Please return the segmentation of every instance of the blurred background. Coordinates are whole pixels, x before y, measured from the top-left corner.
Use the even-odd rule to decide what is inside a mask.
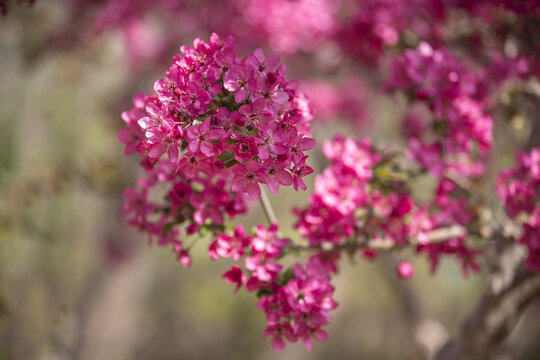
[[[380,146],[404,144],[397,121],[406,106],[402,99],[379,95],[361,80],[374,78],[371,68],[357,67],[352,77],[336,43],[329,41],[316,48],[317,38],[334,25],[322,16],[336,9],[312,9],[318,17],[297,32],[312,31],[311,43],[300,36],[269,38],[254,13],[242,13],[224,1],[158,1],[162,5],[148,10],[144,1],[130,1],[38,0],[32,5],[24,1],[1,2],[7,11],[0,19],[0,359],[208,359],[218,356],[225,359],[404,359],[415,359],[419,356],[410,335],[410,315],[405,308],[392,271],[379,262],[343,259],[340,276],[334,280],[339,307],[333,312],[334,318],[328,327],[329,339],[309,352],[300,344],[289,345],[281,354],[273,352],[269,339],[261,339],[266,322],[253,294],[237,292],[219,276],[231,265],[225,261],[212,262],[207,255],[208,238],[198,242],[193,251],[193,265],[185,270],[168,250],[148,246],[146,237],[126,225],[121,212],[123,188],[133,186],[140,173],[137,157],[126,157],[115,133],[123,127],[120,113],[130,107],[130,98],[137,92],[151,92],[154,80],[163,77],[171,58],[181,44],[189,45],[196,36],[206,40],[212,31],[235,34],[241,57],[260,46],[268,54],[281,51],[290,77],[299,79],[313,100],[323,99],[315,106],[314,136],[319,144],[337,132],[372,137]],[[403,253],[403,257],[415,260],[416,276],[406,283],[431,313],[454,334],[478,299],[483,287],[482,273],[463,280],[458,263],[444,262],[436,276],[430,276],[428,262]],[[507,348],[522,359],[540,359],[538,345],[540,302],[532,306],[508,342]],[[300,194],[288,189],[270,197],[284,230],[293,223],[291,208],[305,204],[315,177],[307,177],[308,191]],[[249,226],[266,221],[257,202],[247,216],[234,220]],[[318,172],[325,166],[320,145],[312,151],[311,166]],[[505,146],[515,146],[526,136],[517,131],[507,135]],[[511,163],[513,158],[506,156],[501,163]],[[285,230],[285,235],[295,237],[293,230]],[[346,89],[347,97],[335,96]]]

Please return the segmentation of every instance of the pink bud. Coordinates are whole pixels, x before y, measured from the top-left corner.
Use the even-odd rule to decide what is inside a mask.
[[[412,265],[408,262],[403,261],[399,264],[397,268],[397,273],[399,277],[403,279],[407,279],[411,278],[414,274],[414,269]]]

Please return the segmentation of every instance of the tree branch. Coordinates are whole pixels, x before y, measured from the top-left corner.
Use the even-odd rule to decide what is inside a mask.
[[[492,268],[489,277],[489,281],[478,303],[466,320],[459,334],[438,351],[436,360],[481,360],[493,358],[516,324],[523,311],[532,300],[540,297],[540,273],[533,272],[525,268],[524,261],[527,250],[522,246],[516,243],[514,239],[518,237],[521,230],[509,219],[502,209],[498,208],[494,213],[500,221],[501,231],[492,235],[497,246],[492,249],[493,253],[488,253],[488,260]],[[537,95],[531,117],[533,123],[527,144],[523,148],[528,151],[532,148],[540,145],[540,99]]]
[[[489,283],[476,307],[467,318],[460,333],[439,350],[436,357],[437,360],[483,360],[492,359],[515,326],[522,312],[531,301],[540,296],[540,273],[533,272],[523,267],[523,255],[519,245],[512,244],[507,247],[501,257],[507,264],[490,277]]]
[[[498,352],[504,342],[515,326],[526,306],[533,300],[540,297],[540,273],[531,271],[525,267],[524,262],[527,251],[524,247],[516,243],[514,239],[509,240],[501,234],[497,234],[494,239],[496,246],[487,253],[491,268],[486,288],[476,306],[469,315],[457,336],[445,344],[436,354],[435,360],[483,360],[492,359]]]
[[[302,251],[314,251],[321,250],[329,252],[343,250],[357,250],[364,249],[385,250],[389,250],[410,245],[420,245],[421,243],[417,237],[412,237],[410,241],[404,244],[399,244],[393,238],[370,239],[359,238],[356,242],[335,244],[331,243],[309,244],[303,244],[293,243],[285,246],[286,249]],[[430,231],[427,235],[429,242],[440,242],[461,236],[466,235],[466,230],[464,227],[457,225],[446,227]]]

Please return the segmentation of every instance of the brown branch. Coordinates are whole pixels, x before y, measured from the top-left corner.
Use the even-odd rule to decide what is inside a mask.
[[[519,245],[509,244],[500,256],[501,260],[500,267],[492,276],[480,300],[465,322],[459,334],[438,351],[436,360],[484,360],[491,359],[500,351],[501,346],[515,326],[522,312],[531,301],[540,296],[540,273],[530,271],[523,267],[523,250]]]
[[[531,271],[525,268],[524,261],[527,250],[513,240],[518,237],[521,230],[508,218],[502,209],[497,208],[494,214],[500,223],[500,231],[491,235],[497,246],[487,253],[489,262],[492,268],[488,279],[488,283],[478,303],[466,320],[459,334],[439,350],[436,356],[436,360],[479,360],[490,359],[495,356],[514,327],[520,316],[528,304],[535,299],[540,298],[540,273]],[[540,145],[540,97],[536,97],[531,116],[533,123],[527,144],[523,148],[527,150]]]

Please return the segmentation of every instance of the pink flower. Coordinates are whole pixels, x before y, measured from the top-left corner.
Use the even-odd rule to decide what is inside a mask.
[[[236,160],[241,163],[245,162],[246,160],[250,160],[254,158],[257,154],[257,148],[255,142],[250,138],[246,138],[236,144],[233,149],[235,161]]]
[[[256,128],[263,122],[263,110],[265,102],[264,99],[259,99],[250,104],[245,104],[240,107],[239,112],[243,115],[241,119],[246,126]]]
[[[230,270],[225,273],[224,273],[222,277],[228,282],[234,285],[235,283],[236,287],[235,292],[237,292],[242,285],[246,282],[246,276],[238,266],[233,265]]]
[[[270,157],[270,153],[281,155],[287,154],[289,150],[288,143],[289,135],[286,133],[278,129],[274,123],[266,123],[259,128],[259,136],[255,138],[255,142],[257,145],[258,155],[261,160],[266,160]],[[289,151],[296,151],[296,148],[291,147]],[[300,148],[298,148],[299,152],[304,151]]]
[[[278,324],[269,325],[263,332],[263,337],[273,336],[272,342],[272,346],[274,350],[280,352],[285,348],[285,342],[283,339],[284,336],[289,342],[296,342],[297,338],[292,329],[291,325],[287,320],[285,322]]]
[[[250,236],[246,236],[244,228],[240,225],[235,228],[234,235],[230,236],[226,234],[221,234],[212,245],[212,252],[217,255],[210,255],[214,260],[218,255],[224,258],[231,258],[234,260],[238,260],[244,256],[245,250],[250,244],[252,239]]]
[[[180,171],[189,179],[194,177],[200,172],[208,174],[211,172],[211,167],[210,165],[202,154],[198,153],[197,154],[188,152],[180,159],[177,170]]]
[[[279,185],[290,186],[293,182],[293,178],[289,172],[285,170],[286,163],[281,160],[277,160],[276,158],[272,158],[266,160],[261,167],[258,172],[258,177],[259,181],[267,185],[270,193],[277,194],[279,190]]]
[[[278,228],[277,224],[273,224],[267,229],[261,225],[257,225],[256,230],[256,236],[252,242],[252,246],[255,253],[260,253],[264,252],[266,257],[271,258],[277,258],[281,255],[281,251],[284,245],[285,245],[291,241],[285,238],[277,238],[277,234]]]
[[[281,271],[282,267],[278,262],[273,261],[268,257],[266,253],[259,253],[253,256],[245,258],[245,265],[246,269],[252,272],[254,277],[263,282],[269,282],[277,278],[279,271]]]
[[[187,137],[190,141],[189,145],[188,147],[190,151],[195,152],[200,149],[200,151],[208,157],[216,155],[215,145],[210,142],[213,140],[220,140],[226,136],[225,131],[220,129],[214,129],[210,130],[210,119],[208,118],[198,127],[192,126],[188,128],[187,133]]]
[[[293,180],[293,187],[297,192],[299,187],[302,190],[306,190],[307,188],[306,184],[304,183],[303,178],[304,177],[312,173],[313,173],[313,169],[305,164],[305,162],[308,156],[304,156],[298,163],[294,165],[292,172]]]
[[[223,80],[225,89],[235,93],[234,97],[236,102],[239,103],[243,101],[247,98],[248,90],[253,90],[256,86],[255,70],[252,65],[242,64],[233,64],[228,72],[224,74]]]
[[[256,200],[260,197],[261,191],[257,180],[257,173],[260,167],[255,161],[251,160],[244,165],[238,165],[233,168],[233,172],[235,173],[232,184],[232,191],[238,192],[242,192],[246,194],[250,200]]]
[[[257,305],[259,309],[266,313],[267,319],[267,323],[270,325],[274,325],[278,324],[281,318],[289,318],[291,314],[291,309],[287,302],[286,298],[281,288],[279,289],[276,295],[271,295],[267,297],[261,297]]]
[[[246,62],[255,68],[258,72],[263,73],[273,71],[279,62],[279,55],[275,54],[266,59],[262,49],[258,48],[251,54],[246,58]]]

